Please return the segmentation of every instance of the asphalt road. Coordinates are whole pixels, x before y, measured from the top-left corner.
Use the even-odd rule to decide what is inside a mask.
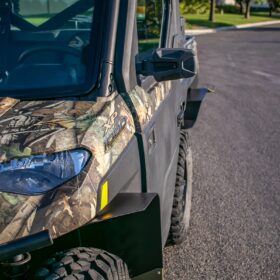
[[[197,125],[191,132],[194,164],[194,178],[191,220],[187,241],[180,246],[165,249],[165,280],[177,279],[248,279],[257,280],[280,279],[280,24],[247,30],[230,31],[207,35],[198,36],[201,72],[199,85],[216,86],[216,93],[207,96],[202,108]]]

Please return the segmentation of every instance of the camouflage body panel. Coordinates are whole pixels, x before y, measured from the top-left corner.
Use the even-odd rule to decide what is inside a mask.
[[[136,130],[137,131],[141,132],[145,126],[150,120],[163,101],[170,92],[171,88],[171,81],[162,83],[158,83],[152,88],[147,92],[141,87],[137,86],[130,92],[129,92],[128,96],[123,96],[131,110],[134,118]]]
[[[97,190],[103,177],[125,148],[134,134],[135,130],[133,119],[128,107],[120,96],[116,96],[113,100],[107,102],[63,101],[21,101],[9,98],[0,99],[0,164],[15,159],[29,157],[35,155],[60,152],[83,147],[91,152],[92,156],[86,167],[78,176],[52,191],[42,195],[30,196],[0,192],[0,244],[48,228],[53,239],[85,224],[96,215],[97,197]]]

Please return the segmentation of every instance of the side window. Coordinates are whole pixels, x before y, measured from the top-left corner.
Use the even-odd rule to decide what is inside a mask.
[[[139,53],[141,54],[146,52],[152,49],[159,47],[161,31],[162,22],[163,0],[138,0],[137,7],[137,20],[138,42]]]

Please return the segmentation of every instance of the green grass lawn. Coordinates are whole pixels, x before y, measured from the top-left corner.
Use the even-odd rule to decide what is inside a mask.
[[[49,17],[25,17],[25,21],[26,20],[36,26],[39,26],[40,25],[49,19]]]
[[[216,17],[215,22],[210,22],[208,19],[209,15],[207,14],[189,14],[185,15],[186,21],[186,28],[191,29],[213,28],[229,26],[233,26],[241,24],[252,23],[262,22],[267,21],[276,20],[276,19],[280,20],[280,15],[274,15],[270,17],[265,13],[252,13],[250,18],[245,20],[244,15],[236,14],[216,14]]]
[[[270,18],[267,13],[252,13],[250,19],[244,19],[244,15],[236,14],[216,14],[215,17],[216,17],[215,22],[211,22],[208,20],[209,14],[185,14],[186,22],[186,28],[189,29],[215,28],[219,27],[232,26],[249,23],[254,23],[268,21],[277,19],[280,20],[280,15],[274,15]],[[43,23],[50,18],[46,16],[42,16],[40,17],[30,17],[24,18],[28,21],[36,26],[38,26]]]

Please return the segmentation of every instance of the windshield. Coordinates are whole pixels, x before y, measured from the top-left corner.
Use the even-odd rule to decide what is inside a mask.
[[[38,97],[43,92],[38,89],[48,90],[47,92],[65,90],[72,91],[89,85],[89,81],[93,81],[91,66],[94,58],[93,54],[94,28],[94,20],[96,12],[94,0],[0,0],[0,96],[8,96],[16,95],[20,92],[37,92]]]

